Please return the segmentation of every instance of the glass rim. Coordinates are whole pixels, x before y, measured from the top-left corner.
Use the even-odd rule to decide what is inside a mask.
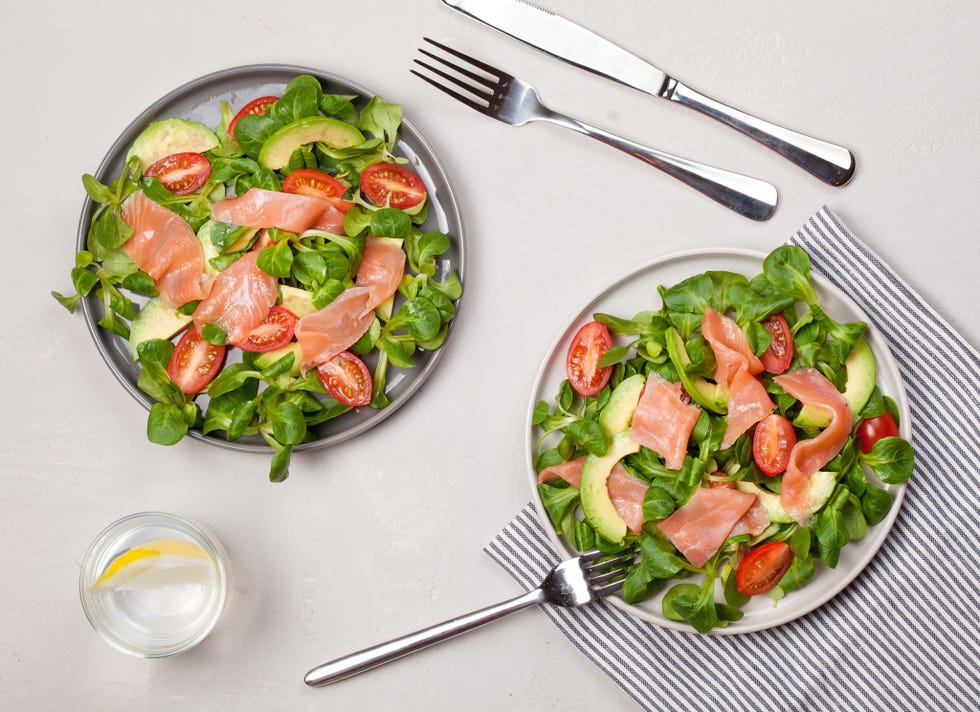
[[[87,548],[82,560],[79,575],[79,593],[81,606],[90,625],[111,647],[130,655],[143,658],[159,658],[172,656],[191,649],[207,637],[217,624],[227,604],[229,567],[227,553],[218,539],[205,527],[183,516],[161,511],[147,510],[123,516],[102,529],[93,539]],[[97,621],[93,611],[94,599],[90,587],[93,580],[93,563],[112,548],[111,544],[135,525],[139,519],[153,523],[173,526],[203,548],[216,570],[217,601],[213,604],[214,612],[195,634],[172,645],[150,650],[131,644],[106,630],[104,626]]]

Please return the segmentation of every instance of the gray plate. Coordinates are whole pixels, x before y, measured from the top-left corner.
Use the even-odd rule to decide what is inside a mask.
[[[274,64],[261,64],[227,69],[201,77],[174,90],[150,106],[136,118],[110,148],[95,175],[106,184],[116,179],[122,170],[128,148],[148,123],[159,118],[175,117],[198,121],[212,127],[220,123],[220,101],[225,100],[235,111],[251,99],[265,95],[281,95],[287,82],[298,74],[311,74],[319,79],[326,93],[355,94],[362,97],[362,105],[375,93],[333,74],[301,66]],[[405,119],[402,124],[394,153],[408,158],[411,166],[427,185],[429,204],[428,218],[422,230],[438,230],[450,236],[451,248],[438,262],[436,280],[443,280],[453,269],[463,281],[463,226],[457,202],[444,168],[427,142],[411,123]],[[446,343],[436,352],[419,351],[414,357],[416,366],[412,369],[389,368],[387,392],[391,403],[380,411],[368,408],[357,409],[313,428],[317,440],[295,446],[294,451],[313,450],[340,443],[368,430],[392,414],[416,392],[430,375],[446,348]],[[154,401],[136,387],[139,366],[131,361],[126,341],[100,328],[97,323],[103,316],[102,301],[93,295],[82,301],[83,312],[94,342],[112,372],[122,385],[148,410]],[[218,432],[205,435],[193,428],[190,437],[239,451],[268,452],[272,449],[258,435],[229,442]],[[87,199],[79,224],[77,250],[85,249],[88,228],[96,204]],[[450,322],[448,341],[453,329]]]

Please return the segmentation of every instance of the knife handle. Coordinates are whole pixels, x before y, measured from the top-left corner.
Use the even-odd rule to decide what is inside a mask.
[[[689,107],[718,120],[753,138],[789,159],[818,178],[834,186],[844,185],[853,177],[855,167],[853,154],[844,147],[798,133],[748,114],[702,94],[682,83],[672,79],[673,86],[669,85],[664,93],[670,100]]]

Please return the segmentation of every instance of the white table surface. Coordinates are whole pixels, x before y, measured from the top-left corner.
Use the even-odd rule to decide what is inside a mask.
[[[558,328],[591,291],[635,262],[689,247],[737,246],[769,251],[826,203],[975,345],[979,340],[977,283],[980,182],[980,53],[975,49],[980,7],[971,0],[930,3],[835,0],[817,3],[539,0],[659,65],[702,91],[777,122],[851,147],[857,157],[857,176],[843,189],[826,186],[770,151],[705,117],[565,65],[460,15],[435,0],[347,2],[34,2],[13,3],[3,14],[0,47],[6,90],[0,122],[6,149],[2,182],[5,258],[0,455],[0,708],[41,710],[629,710],[636,705],[534,610],[327,689],[306,688],[301,677],[315,663],[519,593],[515,583],[482,552],[483,545],[530,499],[524,455],[524,421],[532,378]],[[466,225],[467,267],[464,302],[444,359],[424,388],[396,415],[350,444],[294,457],[289,481],[271,485],[264,456],[231,452],[189,439],[169,449],[145,440],[145,413],[104,366],[79,313],[71,317],[48,293],[68,290],[85,172],[95,172],[108,147],[136,115],[160,96],[203,73],[258,62],[294,63],[347,76],[396,103],[431,142],[454,181]],[[201,521],[220,537],[233,559],[233,598],[215,632],[196,649],[169,660],[132,659],[105,646],[83,617],[76,590],[80,560],[89,541],[116,517],[148,509],[176,512]],[[408,74],[423,34],[451,43],[533,82],[552,107],[662,149],[767,179],[780,188],[780,206],[765,224],[741,218],[639,162],[556,126],[507,127],[463,107]]]

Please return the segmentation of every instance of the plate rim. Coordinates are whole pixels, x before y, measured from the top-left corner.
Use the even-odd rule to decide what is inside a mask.
[[[94,175],[104,183],[108,170],[148,122],[158,118],[163,107],[201,88],[251,73],[280,73],[284,75],[310,74],[320,79],[352,90],[364,98],[381,95],[356,82],[332,72],[305,65],[288,63],[254,63],[227,67],[198,76],[175,87],[152,102],[127,124],[105,153]],[[385,407],[373,411],[370,417],[350,428],[325,438],[293,446],[293,453],[313,451],[344,443],[380,424],[402,407],[424,384],[442,358],[453,335],[465,294],[454,302],[456,311],[451,320],[444,342],[420,368],[413,380],[399,396]],[[428,140],[404,114],[400,125],[407,128],[412,142],[423,149],[432,160],[425,163],[445,184],[447,198],[440,202],[449,223],[457,226],[458,235],[453,236],[458,258],[453,266],[461,285],[465,283],[465,227],[458,197],[445,165]],[[80,301],[88,331],[101,357],[113,375],[148,413],[153,403],[115,363],[105,344],[105,339],[118,338],[98,326],[91,296]],[[195,427],[186,434],[192,439],[233,451],[269,454],[273,449],[268,444],[225,439],[205,434]],[[89,224],[95,203],[85,194],[80,212],[75,246],[76,252],[85,249]],[[400,131],[398,141],[404,141],[405,135]]]
[[[533,381],[525,421],[525,466],[528,473],[535,513],[549,541],[560,557],[571,557],[578,554],[564,544],[552,525],[542,504],[536,481],[537,475],[534,469],[534,412],[543,381],[558,348],[583,317],[587,307],[605,296],[609,292],[640,274],[656,267],[694,258],[725,256],[755,259],[761,264],[768,253],[746,248],[722,246],[709,246],[675,251],[654,257],[623,270],[597,287],[568,315],[545,351]],[[681,621],[672,621],[627,603],[618,594],[604,598],[615,608],[634,617],[661,627],[696,636],[742,635],[778,627],[798,620],[836,597],[865,571],[890,535],[904,500],[907,483],[886,486],[895,499],[887,517],[874,526],[882,528],[878,539],[826,593],[814,597],[770,620],[753,623],[734,622],[725,627],[713,629],[706,634],[697,633],[691,626]],[[888,345],[856,302],[822,275],[810,272],[818,289],[831,293],[846,304],[868,326],[865,336],[877,360],[884,357],[889,368],[896,376],[897,392],[888,394],[895,400],[901,415],[900,433],[906,440],[911,440],[912,428],[911,409],[901,372]]]

